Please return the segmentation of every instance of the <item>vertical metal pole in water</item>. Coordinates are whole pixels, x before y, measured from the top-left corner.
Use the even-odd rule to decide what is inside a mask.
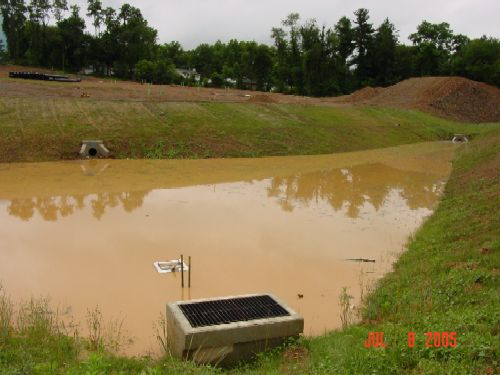
[[[189,256],[188,259],[188,288],[192,287],[191,286],[191,256]]]
[[[184,287],[184,269],[183,264],[184,266],[183,260],[183,256],[181,253],[181,285],[183,289]]]

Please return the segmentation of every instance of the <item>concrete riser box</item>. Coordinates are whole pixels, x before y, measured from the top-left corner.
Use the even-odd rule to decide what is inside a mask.
[[[198,363],[210,363],[229,364],[250,359],[260,352],[280,345],[287,339],[292,337],[297,338],[304,330],[304,319],[272,294],[255,295],[233,296],[220,298],[204,299],[170,303],[167,306],[167,341],[170,352],[175,357],[194,361]],[[229,300],[262,296],[268,296],[278,303],[287,312],[287,316],[282,316],[198,327],[193,327],[180,306],[200,302]]]

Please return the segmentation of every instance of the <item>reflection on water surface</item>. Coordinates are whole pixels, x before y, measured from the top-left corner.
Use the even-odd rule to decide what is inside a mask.
[[[73,195],[54,197],[36,197],[25,199],[13,199],[7,209],[10,215],[18,217],[25,221],[29,221],[37,212],[45,221],[56,221],[60,218],[64,218],[84,209],[87,205],[91,210],[93,217],[99,220],[104,216],[107,208],[114,208],[119,206],[123,208],[125,212],[131,213],[136,209],[142,206],[145,197],[147,196],[148,192],[123,192],[121,193],[99,193],[92,195]]]
[[[327,202],[333,210],[340,211],[347,207],[346,215],[351,218],[358,217],[360,210],[366,203],[371,204],[377,212],[383,204],[387,196],[393,191],[398,190],[410,209],[431,208],[435,203],[441,191],[442,181],[437,182],[434,175],[421,172],[408,172],[389,167],[382,164],[368,164],[353,167],[329,170],[268,179],[264,179],[267,184],[266,190],[269,197],[274,197],[281,208],[285,211],[292,212],[297,204],[308,206],[312,203],[320,201]],[[69,195],[54,197],[35,197],[24,199],[12,199],[8,208],[9,215],[16,216],[26,221],[30,220],[36,212],[46,221],[55,221],[59,218],[63,218],[83,209],[88,205],[94,218],[101,219],[108,208],[122,207],[126,213],[130,213],[141,207],[146,197],[151,191],[134,191],[115,193],[101,193],[85,195]],[[421,184],[415,184],[414,180],[420,180]]]

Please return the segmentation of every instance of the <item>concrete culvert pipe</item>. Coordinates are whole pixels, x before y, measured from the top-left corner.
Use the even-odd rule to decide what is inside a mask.
[[[105,158],[110,155],[110,151],[104,146],[103,141],[99,140],[83,140],[80,152],[80,156],[86,158],[94,158],[101,157]]]
[[[455,134],[452,140],[453,143],[457,143],[468,142],[468,139],[466,135],[462,134]]]

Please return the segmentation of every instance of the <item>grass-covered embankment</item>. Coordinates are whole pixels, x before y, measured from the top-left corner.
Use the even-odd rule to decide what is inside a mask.
[[[449,139],[453,133],[464,133],[474,135],[499,124],[465,124],[439,118],[422,112],[378,107],[339,107],[308,105],[229,103],[184,103],[141,101],[100,101],[89,99],[46,97],[0,97],[0,162],[45,161],[77,158],[82,139],[102,139],[116,158],[195,158],[218,157],[253,157],[279,155],[322,154],[370,149],[426,141]]]
[[[498,372],[500,353],[500,301],[499,297],[500,233],[500,216],[498,212],[500,191],[500,131],[482,137],[460,149],[442,201],[433,215],[410,241],[407,250],[396,263],[394,271],[383,278],[375,291],[365,303],[363,323],[341,332],[334,332],[324,337],[303,341],[310,354],[298,363],[288,363],[277,356],[268,358],[253,372],[266,371],[279,373],[279,369],[291,368],[294,373],[335,374],[492,374]],[[457,348],[426,348],[426,332],[457,332]],[[384,332],[385,349],[365,349],[363,343],[370,331]],[[408,348],[408,332],[415,332],[415,348]]]
[[[500,227],[498,209],[500,186],[500,133],[498,130],[481,136],[460,148],[441,204],[433,215],[409,242],[408,249],[395,265],[395,271],[383,278],[375,291],[365,302],[363,322],[342,331],[333,332],[323,337],[300,340],[294,347],[260,356],[257,362],[231,370],[234,373],[368,374],[492,374],[498,371],[500,319],[499,283],[498,278],[500,259]],[[0,373],[16,374],[21,373],[62,373],[79,374],[124,373],[137,374],[144,370],[146,374],[215,373],[222,371],[173,360],[168,357],[162,360],[117,358],[102,351],[90,353],[88,340],[68,338],[65,330],[54,324],[44,306],[28,305],[20,318],[8,313],[8,299],[0,299]],[[457,348],[426,348],[426,332],[457,332]],[[384,332],[385,349],[367,349],[362,345],[370,331]],[[415,332],[415,348],[409,348],[407,342],[408,332]]]

